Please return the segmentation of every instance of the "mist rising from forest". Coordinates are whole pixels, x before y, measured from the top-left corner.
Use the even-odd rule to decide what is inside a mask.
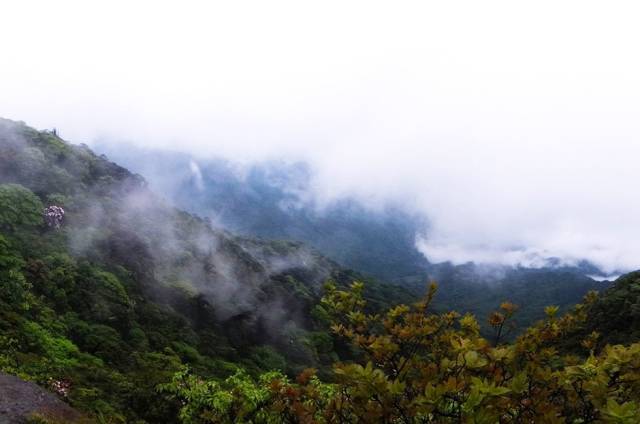
[[[428,236],[418,239],[418,246],[430,261],[477,262],[535,266],[553,257],[570,264],[586,259],[608,271],[640,268],[639,198],[630,194],[640,174],[635,162],[640,150],[639,56],[629,54],[640,35],[630,5],[613,5],[604,10],[596,3],[574,2],[553,5],[553,15],[544,7],[506,2],[427,5],[417,2],[391,8],[366,2],[341,5],[339,14],[331,2],[313,7],[295,2],[255,4],[249,10],[239,5],[206,5],[180,6],[117,2],[98,8],[67,2],[40,5],[35,16],[29,1],[8,6],[6,23],[0,30],[3,39],[20,39],[22,43],[5,45],[0,73],[0,114],[43,128],[57,127],[64,137],[74,142],[132,142],[136,145],[176,149],[197,157],[222,157],[245,164],[268,160],[303,161],[313,170],[309,194],[320,205],[351,197],[373,208],[393,202],[422,215],[430,224]],[[139,31],[139,21],[145,20],[145,33]]]

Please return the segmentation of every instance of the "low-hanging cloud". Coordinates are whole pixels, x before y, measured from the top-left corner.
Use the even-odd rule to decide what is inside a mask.
[[[587,259],[607,270],[640,268],[640,198],[634,191],[639,178],[640,130],[640,57],[634,53],[640,30],[635,21],[639,7],[630,1],[604,5],[597,2],[470,2],[378,4],[374,2],[325,2],[313,6],[299,2],[233,3],[215,6],[192,2],[110,2],[99,7],[80,2],[22,2],[4,6],[0,35],[5,42],[0,59],[0,115],[45,128],[58,127],[62,136],[75,142],[122,141],[247,162],[268,159],[304,160],[314,170],[313,193],[319,204],[349,195],[375,207],[391,201],[426,215],[431,226],[417,244],[429,259],[535,265],[555,257],[570,263]]]

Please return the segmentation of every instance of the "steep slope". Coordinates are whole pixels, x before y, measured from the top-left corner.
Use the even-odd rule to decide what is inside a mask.
[[[228,229],[237,233],[273,239],[286,239],[304,242],[346,267],[360,271],[386,281],[394,281],[409,276],[424,275],[429,263],[415,247],[415,236],[425,228],[426,222],[397,208],[374,211],[353,200],[348,199],[320,208],[308,196],[311,175],[307,166],[302,163],[265,162],[242,167],[221,159],[195,159],[183,153],[141,149],[129,145],[126,149],[103,143],[95,147],[129,168],[146,176],[153,188],[176,204],[192,212],[208,217]]]
[[[360,276],[336,265],[300,243],[263,241],[234,235],[213,227],[205,220],[169,206],[154,195],[143,178],[95,154],[85,146],[71,146],[52,133],[37,131],[23,124],[0,119],[0,335],[0,370],[23,376],[48,387],[56,380],[69,385],[68,401],[82,409],[116,422],[127,421],[171,422],[176,419],[176,403],[157,400],[156,386],[165,381],[184,364],[204,375],[223,377],[232,374],[238,364],[251,371],[278,369],[294,373],[307,366],[323,367],[335,359],[340,350],[326,333],[322,309],[318,304],[323,282],[330,277],[343,286]],[[378,307],[409,298],[406,292],[371,282],[367,294]],[[65,215],[60,228],[43,223],[42,209],[52,205],[64,207]]]
[[[577,349],[580,345],[580,341],[593,332],[598,332],[597,347],[601,348],[608,344],[610,345],[635,343],[640,341],[640,270],[622,276],[615,281],[613,285],[601,294],[590,307],[588,311],[588,318],[584,324],[565,340],[565,344],[571,349]]]
[[[418,296],[424,292],[425,280],[435,280],[441,286],[435,304],[442,310],[453,309],[477,314],[482,320],[504,300],[510,300],[521,306],[518,315],[519,328],[525,327],[544,316],[543,307],[554,303],[564,308],[580,301],[588,291],[606,289],[609,282],[597,282],[586,275],[599,273],[598,269],[586,263],[574,267],[552,266],[536,269],[517,267],[483,266],[471,263],[455,266],[449,263],[431,264],[415,247],[415,236],[427,229],[426,223],[398,208],[372,212],[353,199],[340,201],[319,213],[308,198],[310,190],[310,170],[303,164],[287,164],[276,162],[261,163],[240,169],[221,159],[195,159],[183,153],[128,148],[119,150],[107,144],[102,144],[97,147],[108,152],[149,177],[152,185],[174,203],[207,217],[234,231],[276,239],[288,238],[309,243],[325,255],[344,265],[408,289]]]

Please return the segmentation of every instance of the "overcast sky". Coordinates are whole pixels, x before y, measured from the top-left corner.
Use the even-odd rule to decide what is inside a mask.
[[[640,268],[640,24],[640,8],[633,2],[546,1],[524,2],[482,2],[266,1],[180,2],[14,1],[0,5],[0,116],[24,121],[39,128],[57,127],[66,140],[89,143],[98,139],[178,149],[204,155],[219,155],[242,161],[279,158],[308,160],[316,171],[315,194],[323,201],[350,194],[374,204],[398,200],[425,214],[432,224],[428,238],[418,244],[431,260],[525,263],[534,255],[558,256],[570,261],[584,257],[610,270]]]

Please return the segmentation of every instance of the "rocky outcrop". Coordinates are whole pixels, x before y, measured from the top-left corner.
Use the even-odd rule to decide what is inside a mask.
[[[11,375],[0,373],[0,424],[26,423],[36,417],[41,417],[53,423],[87,423],[92,421],[61,400],[54,394],[32,383]]]

